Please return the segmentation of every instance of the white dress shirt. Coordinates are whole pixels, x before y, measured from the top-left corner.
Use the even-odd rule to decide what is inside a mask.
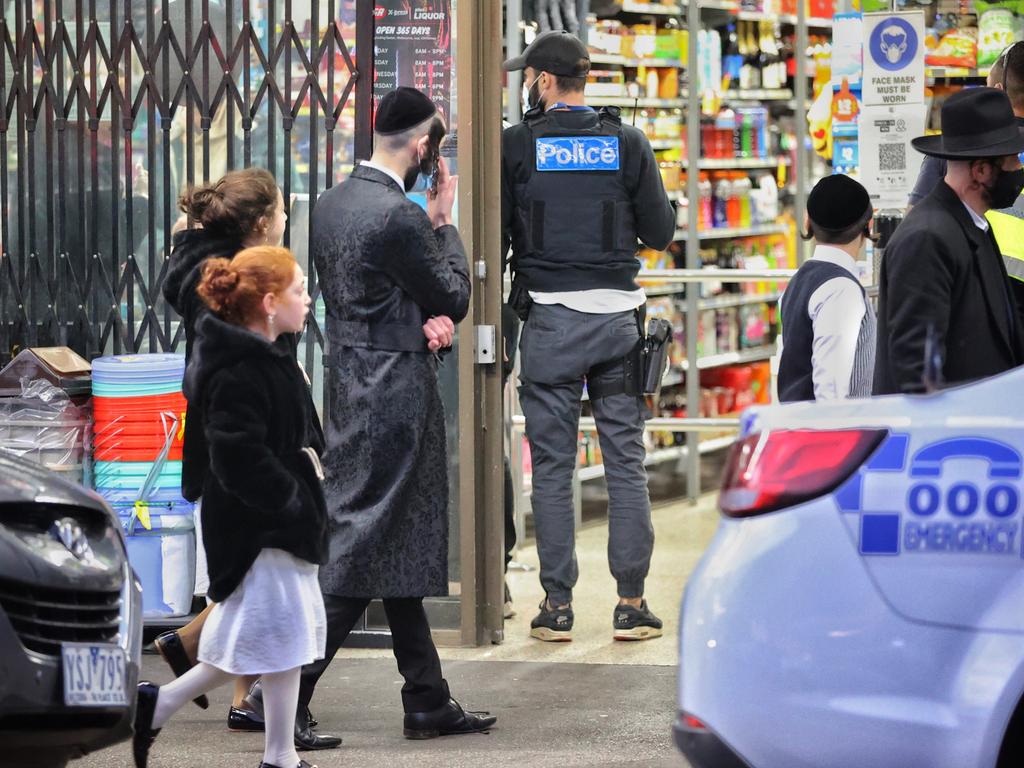
[[[646,292],[641,288],[634,291],[628,291],[612,289],[598,289],[564,292],[530,292],[531,298],[538,304],[550,305],[558,304],[578,312],[594,314],[609,314],[634,310],[646,302]]]
[[[986,218],[980,215],[971,208],[967,203],[962,201],[976,226],[983,231],[987,232],[990,226]]]
[[[808,312],[813,327],[812,360],[812,376],[815,399],[819,401],[845,398],[850,396],[850,388],[861,325],[866,311],[864,294],[857,284],[847,278],[839,277],[826,281],[811,296],[808,306]],[[845,268],[859,283],[856,262],[847,252],[833,246],[817,245],[811,258]]]
[[[368,160],[364,160],[359,163],[359,165],[376,170],[385,174],[392,178],[398,185],[400,189],[404,190],[405,188],[403,179],[396,173],[392,170],[381,165],[372,162]]]

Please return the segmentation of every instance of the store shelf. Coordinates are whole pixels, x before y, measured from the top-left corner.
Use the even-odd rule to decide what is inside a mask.
[[[796,25],[798,21],[796,15],[792,14],[770,14],[761,12],[749,11],[740,11],[737,15],[738,19],[744,21],[763,21],[772,22],[777,21],[783,24]],[[813,29],[833,29],[833,19],[816,17],[810,17],[806,19],[808,28]]]
[[[658,151],[677,149],[682,149],[682,142],[678,139],[650,139],[649,142],[653,150]]]
[[[715,310],[764,303],[776,303],[781,297],[781,292],[771,292],[762,294],[725,294],[718,296],[700,298],[699,305],[700,310]],[[644,285],[642,276],[638,281],[648,297],[671,296],[684,294],[686,289],[683,283],[652,285]]]
[[[789,166],[790,162],[788,157],[775,156],[762,158],[702,158],[698,167],[704,170],[728,170],[745,169],[774,168],[781,164]],[[683,169],[688,168],[688,163],[684,160],[680,163]]]
[[[685,68],[685,64],[677,59],[635,58],[627,58],[619,55],[599,53],[590,53],[590,60],[592,65],[609,65],[614,66],[637,67],[641,66],[659,68]]]
[[[720,296],[704,298],[700,300],[700,309],[705,310],[721,309],[763,303],[775,303],[782,297],[780,291],[762,294],[728,294]]]
[[[982,68],[944,67],[926,67],[925,71],[926,77],[938,79],[963,78],[986,78],[990,72],[990,68]]]
[[[698,369],[702,370],[731,365],[736,365],[766,360],[772,357],[776,350],[775,345],[771,345],[739,351],[706,356],[698,358]],[[681,367],[682,372],[688,370],[689,361],[683,360]]]
[[[700,6],[701,10],[707,10],[722,11],[734,14],[739,11],[739,4],[736,2],[729,2],[726,0],[700,0]],[[685,7],[689,4],[683,1],[683,6]]]
[[[751,89],[749,90],[731,90],[727,91],[722,94],[724,100],[729,101],[780,101],[787,102],[795,97],[792,89]]]
[[[783,224],[767,224],[745,228],[720,228],[702,231],[700,235],[700,240],[730,239],[771,235],[786,233],[787,227]],[[675,241],[685,240],[688,233],[686,229],[678,229],[675,234]]]
[[[642,98],[636,99],[623,96],[612,97],[608,96],[594,96],[587,94],[587,100],[593,106],[617,106],[629,108],[636,106],[640,108],[671,108],[682,109],[687,105],[685,99],[664,99]]]
[[[678,460],[686,456],[688,448],[684,445],[656,449],[648,453],[645,462],[645,466],[652,466],[666,462]],[[704,454],[727,448],[737,440],[735,434],[701,441],[698,448],[700,454]],[[599,464],[580,468],[577,472],[578,479],[582,482],[604,477],[605,471],[603,464]]]
[[[624,13],[651,15],[678,16],[682,13],[682,7],[678,5],[667,5],[659,3],[639,2],[632,0],[624,0],[620,11]]]

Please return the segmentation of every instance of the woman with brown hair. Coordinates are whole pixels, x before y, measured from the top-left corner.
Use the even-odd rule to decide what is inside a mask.
[[[232,259],[214,258],[204,264],[197,293],[211,311],[202,315],[196,325],[195,347],[185,375],[184,391],[202,426],[204,439],[202,496],[202,532],[210,578],[209,597],[214,601],[199,639],[198,664],[166,686],[139,683],[133,752],[137,768],[146,768],[149,750],[164,723],[188,701],[228,681],[232,675],[261,675],[266,739],[262,768],[309,768],[296,754],[293,731],[301,666],[323,656],[327,626],[316,572],[327,556],[326,513],[319,457],[323,444],[303,374],[291,350],[278,342],[281,336],[302,331],[310,303],[303,274],[290,252],[277,246],[247,248]]]
[[[184,331],[186,362],[191,361],[196,326],[200,318],[208,309],[197,293],[203,263],[210,257],[232,258],[245,247],[280,244],[287,220],[283,198],[273,176],[261,167],[229,172],[213,184],[188,188],[178,201],[182,216],[176,227],[168,274],[163,285],[163,295],[170,306],[181,316]],[[195,664],[202,629],[212,604],[179,631],[165,632],[156,638],[154,645],[176,676],[182,675]],[[182,492],[187,500],[199,500],[206,470],[204,437],[197,413],[189,403],[185,421]],[[228,714],[228,728],[234,730],[262,730],[262,721],[245,706],[245,698],[255,678],[240,677],[236,680],[232,705]],[[200,546],[197,567],[197,593],[206,592],[206,567],[204,551]],[[199,696],[195,703],[203,709],[208,707],[207,696]],[[282,338],[280,344],[295,344],[294,339]],[[190,220],[194,227],[184,229]]]

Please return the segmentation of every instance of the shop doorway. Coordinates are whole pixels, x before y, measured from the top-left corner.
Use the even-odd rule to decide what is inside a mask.
[[[419,76],[437,50],[393,46],[400,67],[374,60],[375,28],[388,2],[351,0],[0,0],[0,363],[29,346],[68,345],[90,360],[98,355],[182,351],[185,333],[161,295],[173,229],[179,219],[176,200],[184,185],[214,180],[230,169],[254,165],[267,167],[279,179],[290,214],[285,239],[309,277],[309,291],[317,303],[298,353],[320,405],[329,380],[324,371],[324,316],[314,264],[309,261],[310,217],[318,195],[346,178],[357,161],[371,155],[374,79]],[[477,395],[489,385],[500,399],[490,371],[475,364],[472,324],[496,323],[500,299],[489,304],[479,295],[443,376],[449,422],[452,490],[451,598],[430,603],[432,621],[447,643],[474,643],[500,631],[500,587],[486,581],[497,608],[489,612],[482,573],[484,532],[481,494],[490,492],[483,463],[495,460],[475,435],[485,422]],[[496,127],[501,108],[479,100],[470,70],[483,58],[478,39],[485,24],[497,42],[501,20],[467,2],[425,0],[395,5],[411,16],[415,5],[423,14],[412,27],[447,27],[448,62],[432,96],[450,100],[452,126],[471,126],[484,108],[492,109]],[[493,179],[497,176],[496,149],[474,139],[480,124],[450,145],[451,161],[462,165],[459,223],[472,259],[485,252],[484,240],[495,241],[488,262],[497,258],[497,238],[484,224],[481,188],[472,178],[479,148],[488,147]],[[386,625],[372,607],[354,642],[388,643]],[[460,29],[467,38],[465,61],[455,61]],[[501,97],[495,57],[492,100]],[[457,73],[466,72],[462,94],[455,90]]]

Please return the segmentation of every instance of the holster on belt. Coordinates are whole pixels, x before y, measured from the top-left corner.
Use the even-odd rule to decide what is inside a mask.
[[[635,347],[623,358],[596,366],[588,373],[587,382],[589,396],[594,399],[621,394],[637,396],[657,393],[668,362],[668,354],[672,336],[672,325],[665,319],[651,319],[645,335],[643,327],[646,311],[646,307],[642,306],[636,310],[636,319],[640,337]],[[621,381],[603,381],[598,378],[603,372],[618,366],[621,361],[623,373]]]
[[[523,283],[517,275],[513,279],[507,303],[512,309],[522,322],[526,322],[533,304],[534,303]]]

